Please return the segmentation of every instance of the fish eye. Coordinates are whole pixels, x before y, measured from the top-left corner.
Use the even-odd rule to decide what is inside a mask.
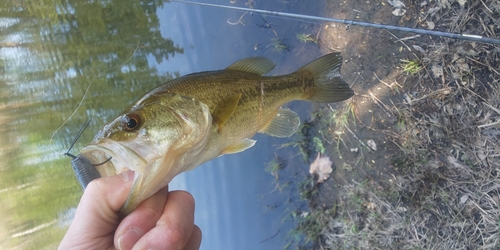
[[[122,125],[125,130],[130,131],[131,131],[139,127],[140,126],[140,122],[141,120],[139,115],[135,114],[126,114],[122,119]]]

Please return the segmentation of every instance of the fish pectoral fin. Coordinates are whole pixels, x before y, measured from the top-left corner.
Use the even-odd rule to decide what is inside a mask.
[[[233,96],[218,104],[214,111],[212,115],[213,120],[213,124],[217,124],[220,134],[220,131],[223,126],[228,120],[234,112],[237,106],[242,95],[241,93]]]
[[[227,67],[226,70],[234,70],[247,72],[255,74],[262,75],[267,73],[274,69],[275,65],[272,61],[266,58],[262,57],[250,57],[252,58],[248,58],[240,60]]]
[[[230,146],[221,151],[221,155],[224,154],[232,154],[241,152],[253,146],[256,142],[256,140],[248,139],[250,138],[246,138],[241,141]]]
[[[279,109],[275,117],[261,130],[258,132],[269,135],[282,138],[291,136],[297,131],[300,125],[300,119],[297,113],[289,109]]]

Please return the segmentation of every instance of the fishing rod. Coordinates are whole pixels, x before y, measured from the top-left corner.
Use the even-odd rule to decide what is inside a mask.
[[[331,18],[307,15],[282,12],[240,7],[206,3],[194,2],[182,0],[170,0],[171,2],[175,2],[195,5],[204,6],[242,11],[267,15],[286,17],[318,21],[340,23],[348,25],[354,25],[366,27],[370,27],[380,29],[394,30],[399,31],[436,36],[447,37],[456,39],[473,41],[492,44],[500,44],[500,39],[468,34],[461,34],[429,30],[412,28],[404,27],[400,26],[386,25],[366,22],[362,22],[350,20]]]

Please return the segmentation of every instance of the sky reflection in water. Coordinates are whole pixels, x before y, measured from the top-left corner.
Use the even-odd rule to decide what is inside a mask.
[[[242,19],[245,25],[230,25],[227,21],[237,21],[243,13],[234,11],[172,3],[167,3],[155,11],[160,26],[151,32],[145,30],[129,35],[119,34],[100,34],[98,18],[93,18],[94,13],[76,17],[71,16],[84,8],[93,9],[83,3],[61,2],[27,2],[19,10],[32,9],[39,12],[29,13],[34,21],[43,7],[68,15],[53,18],[61,23],[50,23],[51,17],[46,17],[47,22],[33,22],[21,15],[28,14],[12,7],[9,13],[21,16],[2,19],[1,27],[21,26],[3,39],[4,45],[0,50],[0,70],[5,73],[0,86],[2,88],[0,117],[4,126],[1,171],[0,197],[4,206],[0,211],[11,216],[0,219],[2,226],[0,248],[21,249],[53,249],[59,242],[82,193],[70,167],[70,160],[51,151],[49,138],[58,126],[73,112],[89,83],[93,84],[80,110],[54,137],[54,147],[59,151],[65,151],[82,122],[88,117],[94,118],[91,124],[72,152],[89,142],[100,127],[120,113],[134,100],[169,77],[202,71],[222,69],[240,59],[251,56],[266,56],[278,64],[270,75],[289,73],[321,55],[319,46],[300,43],[296,38],[296,33],[312,33],[318,30],[319,25],[247,14]],[[202,249],[279,249],[285,245],[290,223],[283,220],[292,208],[285,202],[296,195],[274,191],[274,177],[265,171],[266,164],[274,158],[277,146],[290,140],[257,135],[257,145],[242,153],[220,157],[174,179],[169,188],[189,190],[196,199],[196,222],[203,231]],[[302,4],[298,2],[263,1],[254,7],[279,11],[319,15],[324,2]],[[168,38],[183,51],[168,55],[168,60],[160,61],[147,50],[154,48],[155,44],[144,44],[158,32],[164,38]],[[303,102],[295,102],[290,105],[303,119],[308,118],[311,106]],[[106,7],[107,14],[104,19],[111,24],[126,17],[133,25],[134,19],[124,10],[124,17],[112,15],[113,11]],[[291,46],[289,51],[275,52],[271,44],[278,36]],[[107,50],[108,36],[113,37],[116,54],[99,54],[99,50]],[[73,41],[75,29],[88,36],[77,42]],[[294,152],[279,149],[278,154],[291,157]],[[273,29],[258,27],[267,21]],[[218,0],[211,3],[231,4],[227,1]],[[135,0],[129,0],[124,6],[135,4]],[[234,6],[244,6],[243,2],[236,2]],[[94,26],[82,27],[83,22]],[[8,47],[7,41],[17,46]]]

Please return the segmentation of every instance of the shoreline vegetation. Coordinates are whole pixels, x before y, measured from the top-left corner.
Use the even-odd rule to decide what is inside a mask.
[[[316,183],[316,177],[308,174],[298,175],[303,180],[286,180],[279,175],[288,168],[287,160],[278,157],[269,163],[268,170],[275,177],[277,190],[284,192],[297,192],[307,204],[292,211],[283,219],[294,221],[296,228],[288,233],[288,249],[495,249],[500,247],[500,129],[500,47],[489,44],[441,38],[365,30],[359,33],[358,44],[350,49],[347,37],[334,24],[320,28],[321,35],[300,34],[298,38],[307,42],[313,40],[328,51],[339,50],[345,55],[357,50],[356,55],[346,59],[342,73],[347,82],[352,82],[356,95],[348,101],[333,105],[319,106],[309,121],[305,122],[295,140],[285,146],[298,148],[301,156],[294,156],[295,160],[302,158],[305,174],[309,165],[320,151],[332,158],[334,171],[324,183]],[[463,0],[424,1],[402,8],[404,15],[396,18],[394,8],[383,2],[366,3],[366,9],[347,10],[354,7],[329,0],[328,16],[363,19],[359,14],[382,13],[379,21],[383,23],[500,38],[500,0],[469,1]],[[399,48],[394,51],[385,47]]]

